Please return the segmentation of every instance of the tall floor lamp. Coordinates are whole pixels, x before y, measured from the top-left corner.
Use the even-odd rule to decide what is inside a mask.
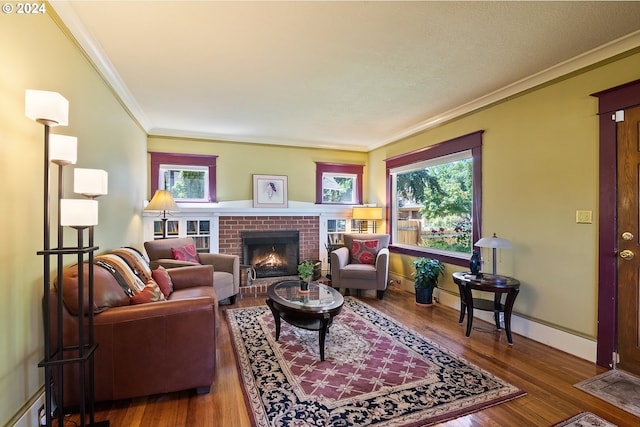
[[[167,214],[172,211],[174,212],[179,210],[179,209],[170,192],[166,190],[156,190],[154,196],[144,210],[147,211],[161,211],[162,229],[162,238],[166,240],[167,232]]]
[[[93,228],[98,222],[98,201],[91,199],[64,199],[63,167],[75,163],[77,156],[77,138],[68,136],[50,134],[50,127],[68,125],[68,101],[58,93],[38,90],[27,90],[25,96],[25,115],[44,126],[43,205],[44,212],[43,219],[44,249],[37,254],[44,258],[43,280],[44,359],[38,364],[45,369],[45,420],[47,426],[51,426],[54,400],[53,391],[55,386],[57,397],[57,425],[63,426],[65,413],[63,394],[64,396],[63,367],[72,364],[77,364],[79,373],[79,397],[80,425],[85,426],[87,407],[89,411],[89,426],[109,426],[108,420],[96,424],[94,417],[94,369],[93,358],[97,345],[94,341],[93,330],[93,254],[98,248],[93,245]],[[56,344],[52,343],[51,304],[50,298],[51,278],[51,259],[55,256],[57,263],[57,283],[62,283],[63,262],[64,255],[76,255],[78,266],[78,305],[79,309],[78,346],[64,347],[63,340],[64,332],[62,328],[62,289],[57,292]],[[50,236],[51,230],[50,224],[51,212],[49,172],[51,163],[58,165],[57,225],[57,245],[52,249]],[[89,334],[85,338],[84,287],[84,255],[88,255],[89,268],[87,285],[88,295],[87,327]],[[64,247],[64,226],[74,227],[77,231],[76,247]],[[89,229],[90,245],[84,246],[84,231]],[[54,368],[58,379],[57,384],[52,383]],[[95,190],[106,194],[106,189]],[[88,385],[84,376],[88,373]]]

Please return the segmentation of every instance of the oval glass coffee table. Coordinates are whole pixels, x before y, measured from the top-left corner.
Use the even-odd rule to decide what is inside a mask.
[[[320,360],[324,362],[324,344],[327,331],[332,322],[333,318],[341,312],[344,301],[343,296],[336,290],[323,284],[313,282],[309,284],[309,292],[300,292],[301,280],[284,280],[268,286],[266,303],[273,313],[276,328],[275,337],[277,342],[280,334],[281,319],[294,326],[308,330],[319,331],[319,338]]]

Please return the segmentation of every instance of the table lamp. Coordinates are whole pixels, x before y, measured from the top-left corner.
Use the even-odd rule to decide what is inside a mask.
[[[156,190],[156,191],[152,199],[144,210],[149,211],[160,211],[161,213],[163,239],[166,239],[167,231],[167,213],[171,211],[180,211],[172,196],[170,192],[166,190]]]
[[[497,275],[497,269],[496,264],[497,256],[497,249],[501,249],[512,248],[512,244],[508,240],[501,238],[497,237],[495,232],[492,237],[484,237],[478,240],[475,244],[476,247],[485,248],[491,248],[493,251],[492,256],[493,266],[492,275],[483,274],[482,277],[485,280],[506,281],[505,277]]]
[[[369,221],[372,221],[373,225],[373,233],[376,234],[376,221],[382,219],[383,212],[381,207],[353,207],[352,212],[352,218],[359,221],[359,232],[363,233],[364,227],[362,226],[366,224],[366,229],[368,230]]]

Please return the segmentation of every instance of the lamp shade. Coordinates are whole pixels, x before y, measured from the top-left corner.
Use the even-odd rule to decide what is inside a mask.
[[[52,134],[49,141],[49,160],[54,163],[61,165],[75,164],[77,160],[77,138],[72,136]]]
[[[101,195],[106,195],[108,192],[108,174],[106,171],[99,169],[94,169],[74,168],[74,192],[90,198],[94,198]]]
[[[98,224],[98,200],[82,199],[60,199],[60,225],[74,227],[86,227],[96,225]]]
[[[362,220],[378,220],[382,219],[382,208],[376,207],[354,207],[352,211],[352,215],[353,219]]]
[[[512,243],[505,239],[497,237],[495,232],[492,237],[484,237],[478,240],[474,245],[478,247],[495,248],[512,248]]]
[[[51,126],[67,126],[68,122],[68,115],[69,103],[63,96],[56,92],[27,89],[25,96],[25,115],[32,120]]]
[[[156,191],[152,199],[144,210],[151,211],[178,211],[179,209],[172,196],[170,192],[166,190],[156,190]]]

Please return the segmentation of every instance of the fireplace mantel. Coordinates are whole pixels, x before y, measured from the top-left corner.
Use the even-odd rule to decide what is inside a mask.
[[[254,208],[252,200],[242,200],[240,201],[234,201],[214,203],[178,203],[182,213],[204,214],[222,216],[272,216],[276,215],[281,216],[317,216],[330,215],[336,217],[351,218],[352,205],[330,205],[293,201],[288,201],[288,208]]]
[[[178,220],[193,219],[210,221],[211,225],[209,250],[213,253],[227,253],[236,254],[242,257],[240,232],[244,230],[259,229],[298,229],[301,233],[300,251],[301,259],[318,259],[322,261],[324,271],[328,265],[326,245],[328,241],[328,220],[337,219],[351,219],[352,213],[352,205],[325,205],[305,202],[289,201],[288,208],[254,208],[251,200],[211,203],[177,203],[181,211],[171,213],[171,218]],[[145,241],[154,238],[154,221],[158,220],[158,212],[149,212],[143,211],[143,237]]]

